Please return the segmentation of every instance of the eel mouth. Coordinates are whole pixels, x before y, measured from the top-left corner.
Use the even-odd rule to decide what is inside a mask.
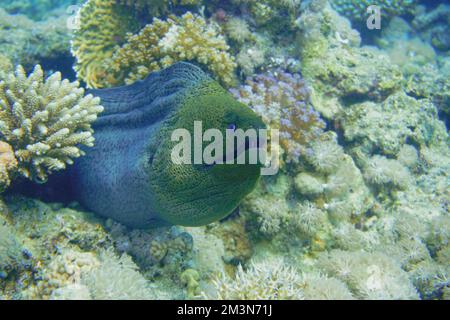
[[[266,143],[257,138],[257,141],[252,141],[248,138],[246,138],[244,143],[239,144],[241,145],[234,146],[234,149],[229,152],[222,155],[222,157],[217,157],[212,164],[206,164],[206,167],[210,168],[216,165],[229,163],[233,164],[237,164],[237,159],[244,153],[251,150],[255,150],[256,152],[261,148],[265,147]]]

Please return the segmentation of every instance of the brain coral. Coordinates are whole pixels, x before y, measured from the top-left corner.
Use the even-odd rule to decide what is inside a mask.
[[[74,68],[77,73],[79,79],[87,83],[88,87],[98,88],[105,87],[106,84],[115,84],[116,80],[110,76],[110,72],[107,61],[113,54],[115,47],[124,43],[127,32],[132,32],[137,30],[137,23],[132,13],[124,7],[116,4],[116,0],[88,0],[80,10],[78,16],[80,24],[80,28],[74,32],[74,37],[72,41],[72,53],[76,59],[76,63]]]
[[[277,69],[276,71],[258,75],[252,78],[248,78],[245,85],[231,92],[243,103],[246,104],[262,117],[265,122],[270,125],[271,128],[280,130],[280,143],[287,155],[287,162],[296,162],[302,154],[307,151],[309,144],[321,135],[325,127],[325,123],[314,109],[309,100],[309,91],[305,83],[300,74],[291,74]]]
[[[131,83],[146,76],[151,72],[167,67],[179,61],[190,61],[199,63],[208,69],[225,85],[231,85],[234,81],[234,73],[236,66],[234,59],[228,52],[229,47],[214,25],[209,23],[202,17],[189,12],[180,17],[172,16],[166,21],[155,18],[153,22],[145,27],[136,35],[129,35],[126,44],[115,53],[112,59],[112,66],[120,79],[124,78],[125,83]]]
[[[413,9],[417,2],[416,0],[378,0],[374,1],[364,0],[330,0],[332,6],[340,13],[355,21],[365,21],[369,15],[366,11],[368,7],[372,5],[376,5],[380,7],[382,12],[385,16],[390,17],[403,14],[412,12]]]
[[[90,124],[96,120],[97,114],[103,111],[103,107],[99,105],[100,100],[90,95],[84,97],[84,90],[80,88],[77,82],[71,83],[67,80],[61,81],[61,73],[55,73],[45,80],[43,71],[40,66],[36,66],[33,72],[28,77],[20,65],[16,71],[0,82],[0,139],[5,141],[13,147],[18,163],[18,171],[24,176],[31,179],[46,180],[47,174],[53,171],[64,169],[67,164],[72,164],[72,159],[84,155],[77,145],[92,146],[94,141]]]

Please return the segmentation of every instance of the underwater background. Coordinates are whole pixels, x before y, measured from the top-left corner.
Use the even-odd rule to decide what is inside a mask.
[[[450,236],[449,185],[450,159],[448,130],[450,98],[450,5],[449,1],[389,0],[62,0],[0,0],[0,210],[0,300],[19,299],[450,299]],[[280,143],[269,146],[281,152],[279,174],[262,177],[257,187],[228,218],[202,227],[169,226],[145,230],[129,228],[113,220],[101,218],[73,201],[69,203],[51,202],[16,190],[15,186],[29,179],[44,185],[50,175],[66,170],[95,144],[92,125],[103,110],[99,99],[85,93],[85,88],[99,89],[131,84],[180,61],[193,62],[211,75],[238,100],[260,115],[269,128],[280,129]],[[377,18],[376,8],[366,9],[373,4],[382,11]]]

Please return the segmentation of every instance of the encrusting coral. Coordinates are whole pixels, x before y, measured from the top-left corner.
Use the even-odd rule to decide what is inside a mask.
[[[45,79],[43,69],[38,65],[28,77],[22,67],[18,66],[15,73],[11,73],[0,82],[0,139],[10,144],[14,150],[14,154],[18,161],[18,172],[27,178],[45,181],[48,174],[54,171],[64,169],[68,164],[72,164],[74,159],[84,154],[79,145],[93,146],[94,140],[91,124],[97,119],[97,115],[104,110],[99,99],[89,95],[85,96],[84,91],[77,82],[71,83],[67,80],[61,80],[61,73],[56,73]]]

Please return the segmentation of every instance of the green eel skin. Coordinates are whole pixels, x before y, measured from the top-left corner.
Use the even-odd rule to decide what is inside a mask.
[[[96,142],[95,147],[86,149],[86,156],[78,159],[69,173],[70,184],[78,200],[88,209],[102,216],[113,219],[133,228],[144,228],[164,224],[171,224],[187,226],[201,226],[224,218],[237,208],[241,200],[253,190],[259,178],[261,166],[257,164],[216,164],[212,165],[194,164],[175,164],[171,158],[172,149],[178,142],[171,142],[172,131],[179,128],[188,129],[194,139],[194,121],[202,121],[204,131],[210,128],[220,129],[225,138],[226,128],[235,127],[245,130],[266,128],[260,118],[253,111],[236,101],[229,93],[197,67],[187,63],[179,63],[169,68],[152,74],[144,80],[129,86],[102,90],[92,90],[92,94],[100,97],[105,110],[94,125]]]

